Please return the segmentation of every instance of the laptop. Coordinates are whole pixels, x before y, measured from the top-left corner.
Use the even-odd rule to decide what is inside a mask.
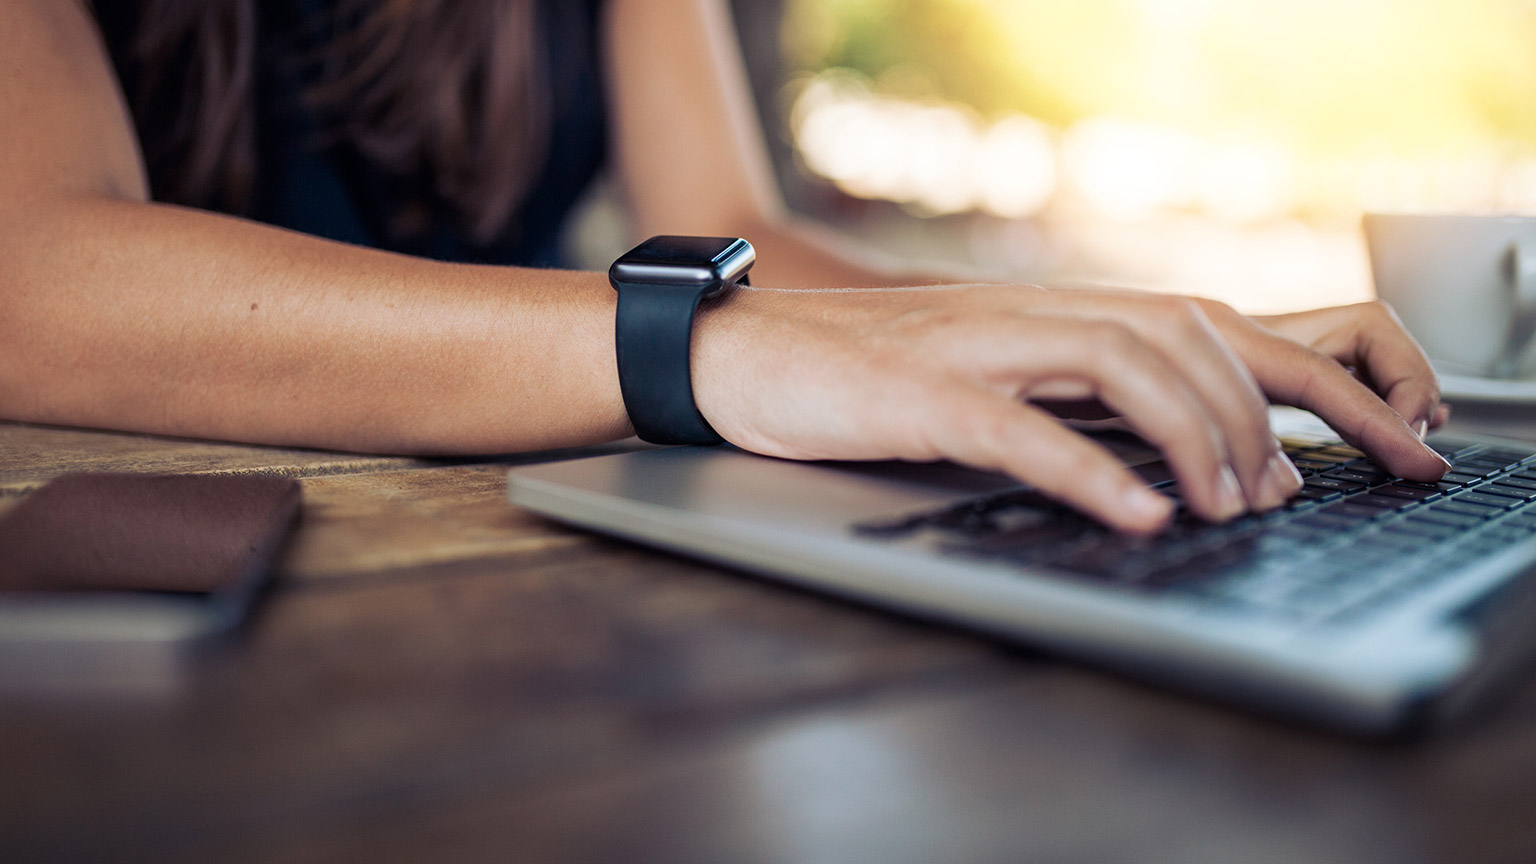
[[[1307,485],[1285,509],[1210,525],[1182,511],[1166,535],[1144,540],[1119,535],[1004,476],[943,464],[798,462],[756,456],[730,447],[653,448],[513,469],[507,486],[511,501],[553,519],[879,607],[941,621],[1307,723],[1370,736],[1412,732],[1463,715],[1520,670],[1536,648],[1536,445],[1482,436],[1431,436],[1430,443],[1452,463],[1453,471],[1437,483],[1412,483],[1393,477],[1303,412],[1276,411],[1276,430]],[[1126,432],[1098,435],[1151,484],[1178,500],[1178,487],[1155,452]]]

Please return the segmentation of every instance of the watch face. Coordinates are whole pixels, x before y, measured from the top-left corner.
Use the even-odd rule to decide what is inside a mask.
[[[734,238],[699,237],[693,236],[659,236],[652,238],[629,252],[624,258],[635,263],[643,263],[669,265],[695,265],[705,262],[712,262],[723,256],[731,247],[742,242]]]
[[[699,286],[735,282],[742,278],[755,260],[755,253],[750,244],[739,238],[680,236],[659,236],[649,239],[617,260],[611,268],[610,275],[619,282]]]

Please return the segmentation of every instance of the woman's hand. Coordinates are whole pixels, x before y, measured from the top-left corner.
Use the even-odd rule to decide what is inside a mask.
[[[1417,479],[1436,479],[1447,467],[1409,424],[1436,417],[1438,394],[1427,360],[1385,307],[1374,304],[1255,320],[1208,301],[1146,294],[986,285],[888,291],[823,292],[743,290],[701,315],[694,342],[694,385],[700,410],[722,436],[745,449],[785,458],[952,460],[983,469],[1004,471],[1122,530],[1146,534],[1164,526],[1173,508],[1107,451],[1029,401],[1096,398],[1120,414],[1145,438],[1164,452],[1193,510],[1214,521],[1280,505],[1302,482],[1270,433],[1266,409],[1269,399],[1313,410],[1396,474]]]
[[[1444,424],[1449,416],[1449,407],[1439,403],[1439,388],[1424,352],[1406,333],[1395,312],[1385,303],[1377,302],[1256,318],[1251,321],[1287,339],[1298,342],[1355,370],[1361,381],[1379,395],[1423,438],[1427,431]],[[1237,316],[1231,309],[1217,310],[1218,317]],[[1290,404],[1306,404],[1304,395]]]

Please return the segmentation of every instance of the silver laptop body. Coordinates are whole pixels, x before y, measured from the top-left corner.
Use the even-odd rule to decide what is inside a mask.
[[[1296,564],[1280,575],[1248,574],[1229,587],[1220,579],[1156,590],[1081,576],[1070,569],[957,553],[952,532],[930,528],[920,517],[1022,488],[1009,478],[946,465],[886,463],[804,463],[764,458],[727,447],[642,450],[512,469],[507,490],[512,502],[557,520],[874,605],[947,622],[1308,722],[1370,735],[1409,730],[1460,712],[1521,666],[1536,636],[1536,606],[1527,575],[1536,561],[1536,503],[1515,530],[1524,506],[1433,545],[1411,569],[1393,561],[1348,582],[1361,597],[1344,617],[1335,596],[1317,614],[1270,607],[1265,594],[1297,594],[1296,582],[1346,559],[1359,540],[1295,542]],[[1536,455],[1536,446],[1458,435],[1490,446],[1519,447]],[[1156,457],[1144,451],[1123,453],[1131,463]],[[880,526],[915,525],[911,530],[881,531]]]

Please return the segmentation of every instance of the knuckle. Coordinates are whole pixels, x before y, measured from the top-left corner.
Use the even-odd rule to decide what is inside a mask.
[[[1381,327],[1407,332],[1395,308],[1384,300],[1368,300],[1355,306],[1356,314],[1364,327]]]
[[[1158,307],[1167,315],[1177,320],[1193,319],[1201,314],[1198,303],[1192,298],[1178,295],[1163,295],[1158,300]]]
[[[1126,356],[1136,353],[1143,347],[1140,339],[1130,327],[1118,321],[1092,321],[1084,325],[1087,329],[1089,339],[1100,348],[1120,356]]]
[[[1171,327],[1184,339],[1197,339],[1206,337],[1209,329],[1209,320],[1198,302],[1191,298],[1181,297],[1170,297],[1164,302],[1163,311]]]
[[[1369,316],[1389,320],[1396,320],[1397,316],[1395,311],[1391,305],[1386,301],[1381,299],[1374,299],[1363,304],[1365,313]]]
[[[1373,324],[1400,330],[1405,329],[1394,307],[1387,301],[1380,299],[1374,299],[1360,304],[1360,314],[1367,324]]]
[[[1231,306],[1226,303],[1217,300],[1204,298],[1192,298],[1197,307],[1209,318],[1215,320],[1224,320],[1244,317]]]

